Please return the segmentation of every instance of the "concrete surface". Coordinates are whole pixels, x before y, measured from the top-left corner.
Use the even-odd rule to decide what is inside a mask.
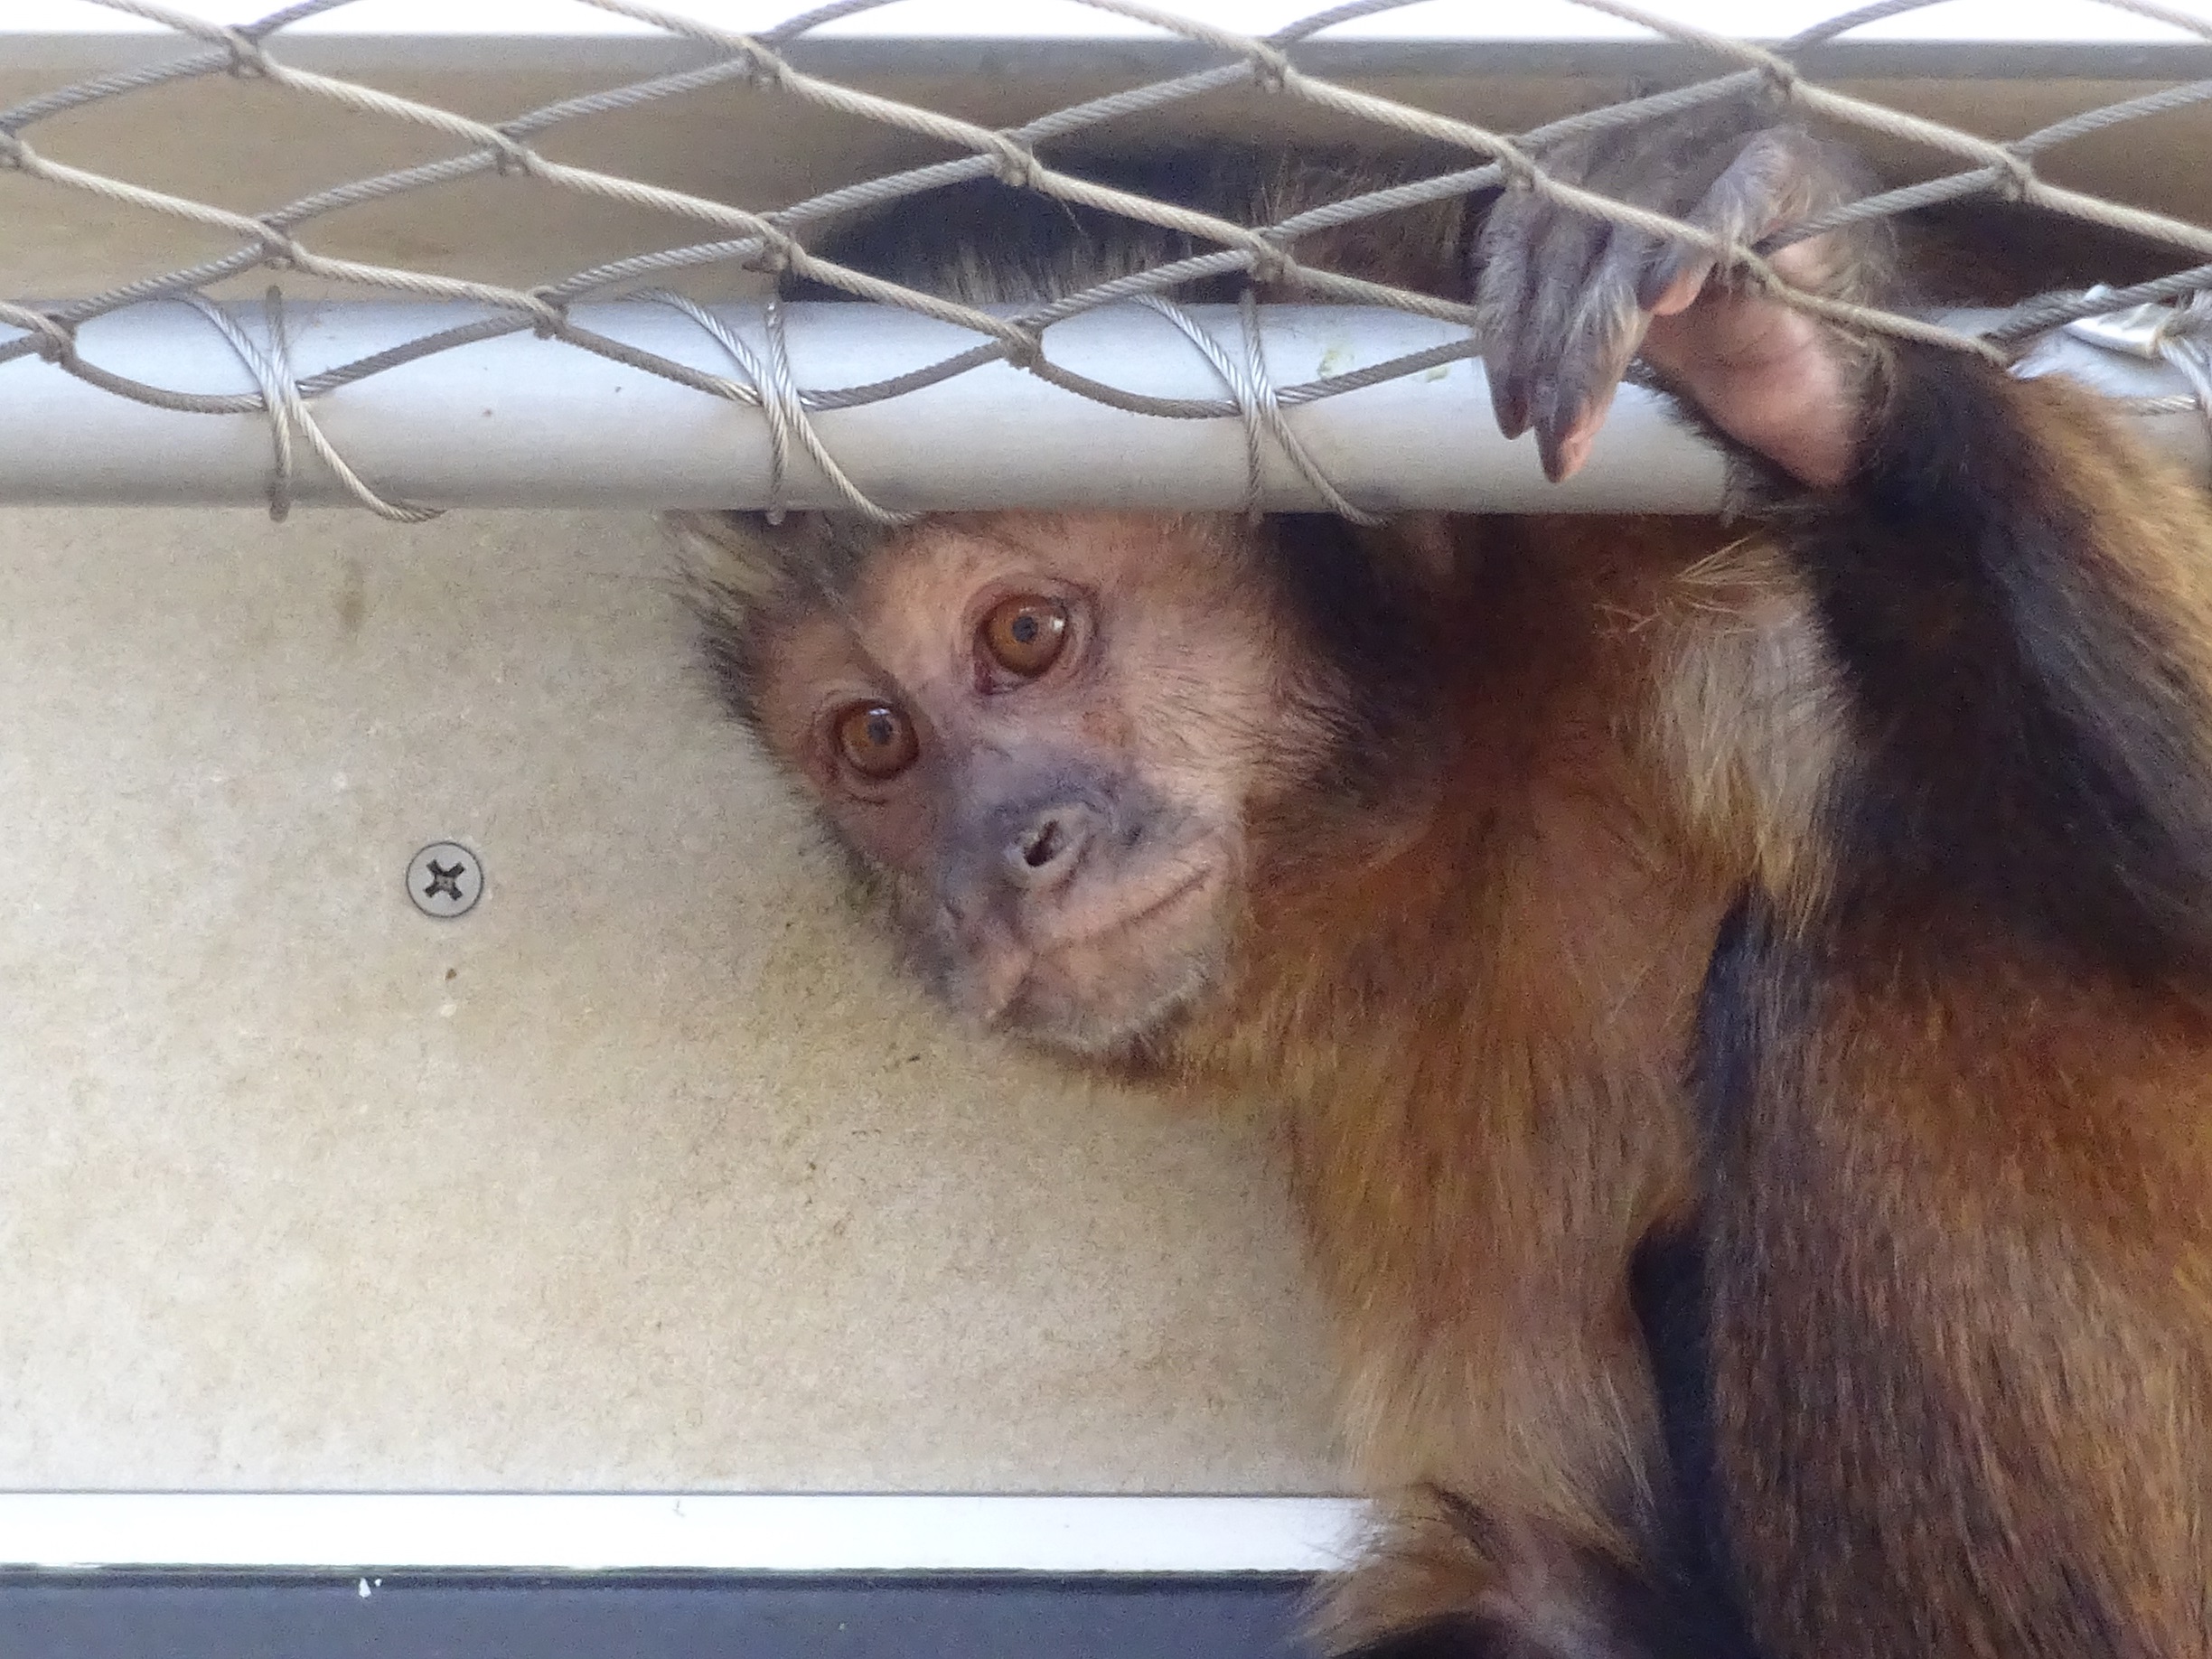
[[[1334,1485],[1315,1323],[1258,1121],[1183,1119],[1151,1103],[1082,1089],[943,1025],[887,974],[781,795],[690,672],[657,532],[628,516],[455,516],[413,530],[333,511],[274,527],[258,514],[0,513],[0,820],[9,874],[0,940],[0,1486],[745,1487],[748,1488],[1314,1491]],[[488,871],[485,899],[456,922],[417,915],[399,880],[417,847],[446,836],[473,846]]]

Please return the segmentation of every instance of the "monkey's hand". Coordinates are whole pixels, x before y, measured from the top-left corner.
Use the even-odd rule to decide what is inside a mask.
[[[1533,426],[1547,476],[1560,482],[1581,466],[1630,360],[1638,356],[1716,427],[1809,486],[1833,487],[1849,473],[1871,357],[1816,318],[1729,280],[1709,250],[1598,218],[1532,189],[1510,190],[1490,212],[1476,243],[1476,303],[1483,317],[1484,351],[1498,424],[1509,438]],[[1760,117],[1733,107],[1572,141],[1537,158],[1550,178],[1683,220],[1729,243],[1748,246],[1858,194],[1850,162],[1798,128],[1759,125]],[[1885,237],[1854,230],[1826,234],[1779,248],[1768,263],[1791,284],[1832,297],[1861,298],[1870,290]]]

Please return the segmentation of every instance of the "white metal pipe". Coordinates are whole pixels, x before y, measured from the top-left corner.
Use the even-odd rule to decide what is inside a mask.
[[[762,412],[554,341],[520,333],[452,350],[335,389],[311,406],[337,454],[385,498],[433,506],[581,508],[765,508],[773,504],[770,434]],[[1238,418],[1178,419],[1116,410],[997,361],[891,400],[813,417],[825,446],[871,499],[891,509],[1120,506],[1233,511],[1245,502],[1246,432]],[[1374,510],[1707,511],[1722,501],[1721,457],[1672,417],[1664,398],[1627,387],[1582,473],[1561,487],[1543,481],[1530,438],[1508,444],[1496,433],[1479,363],[1466,359],[1290,409],[1287,418],[1324,473],[1350,501]],[[234,505],[267,501],[275,461],[267,417],[170,412],[122,398],[30,356],[0,364],[0,503]],[[931,365],[979,343],[968,331],[903,312],[852,304],[790,305],[785,332],[794,384],[821,390],[861,385]],[[1224,398],[1222,377],[1165,317],[1120,305],[1053,325],[1045,337],[1052,362],[1132,392],[1178,398]],[[209,320],[179,303],[155,303],[113,314],[84,326],[81,356],[107,370],[175,391],[252,392],[256,380]],[[1453,325],[1380,309],[1286,305],[1261,311],[1267,365],[1279,388],[1345,372],[1466,337]],[[303,377],[484,314],[421,303],[294,304],[286,316],[294,374]],[[720,345],[674,308],[647,300],[576,307],[579,325],[716,375],[745,379]],[[2067,340],[2058,354],[2111,391],[2157,397],[2188,389],[2175,371]],[[1271,439],[1263,447],[1261,504],[1288,511],[1324,503]],[[2212,464],[2203,421],[2186,415],[2144,420],[2152,436],[2203,469]],[[783,504],[797,508],[838,506],[829,482],[795,445]],[[297,445],[294,500],[308,505],[347,499],[305,445]],[[1245,350],[1234,307],[1191,308],[1232,359]],[[758,307],[725,307],[717,314],[762,357],[768,349]],[[267,340],[260,306],[232,312],[248,336]]]
[[[625,1571],[1114,1573],[1191,1574],[1328,1571],[1346,1565],[1370,1525],[1365,1505],[1340,1497],[1270,1497],[903,1495],[19,1492],[0,1494],[0,1569],[60,1568]]]

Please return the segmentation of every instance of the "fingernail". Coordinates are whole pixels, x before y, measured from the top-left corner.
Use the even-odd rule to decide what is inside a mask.
[[[1538,440],[1540,458],[1547,481],[1555,484],[1563,481],[1567,474],[1560,438],[1548,428],[1539,431]]]
[[[1508,382],[1494,380],[1491,384],[1494,410],[1501,433],[1509,440],[1517,438],[1527,430],[1530,423],[1525,396]]]

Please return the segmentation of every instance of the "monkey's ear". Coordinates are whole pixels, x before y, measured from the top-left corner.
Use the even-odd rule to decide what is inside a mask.
[[[661,524],[677,546],[687,586],[714,593],[723,606],[749,606],[765,601],[781,583],[790,565],[789,554],[761,515],[737,512],[672,511],[661,515]]]

